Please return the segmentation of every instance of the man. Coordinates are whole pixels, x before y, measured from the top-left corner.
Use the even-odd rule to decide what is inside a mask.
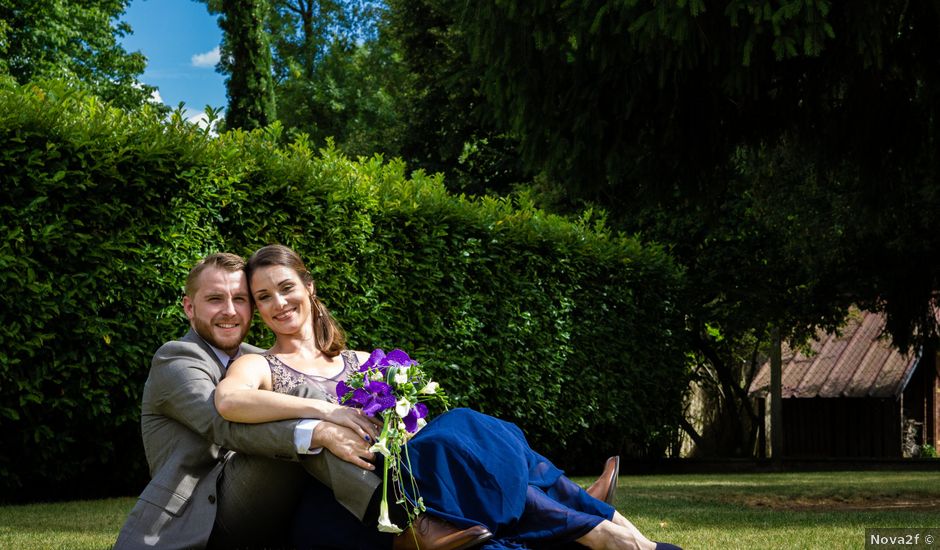
[[[362,442],[353,430],[324,421],[297,420],[252,424],[229,423],[219,416],[213,404],[213,393],[228,364],[241,354],[261,351],[244,343],[253,312],[242,257],[221,253],[208,256],[194,267],[187,278],[183,307],[192,327],[182,339],[164,344],[155,354],[142,397],[141,424],[144,446],[152,478],[129,515],[115,545],[115,549],[273,546],[285,544],[302,487],[312,481],[298,462],[303,456],[306,468],[334,490],[339,500],[363,522],[381,482],[376,475],[349,462]],[[461,548],[490,536],[483,527],[461,531],[426,516],[417,528],[395,538],[394,548],[405,548],[417,543],[422,549]],[[306,387],[304,396],[318,398]],[[332,501],[323,503],[327,507],[337,505]]]

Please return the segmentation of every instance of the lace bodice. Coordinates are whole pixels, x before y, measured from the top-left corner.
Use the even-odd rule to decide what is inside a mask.
[[[336,387],[339,382],[346,379],[348,375],[356,370],[359,365],[358,358],[355,352],[351,350],[346,350],[340,353],[343,360],[344,367],[339,373],[332,377],[322,377],[301,372],[291,367],[272,354],[263,354],[269,365],[271,371],[273,390],[282,393],[288,393],[295,388],[303,384],[313,385],[326,393],[329,401],[334,403],[338,402],[336,395]]]

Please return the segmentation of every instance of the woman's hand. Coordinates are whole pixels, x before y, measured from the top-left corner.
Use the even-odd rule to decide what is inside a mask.
[[[382,427],[382,422],[375,418],[366,415],[362,413],[361,409],[352,408],[347,406],[337,405],[337,407],[326,415],[323,419],[334,424],[348,428],[354,432],[371,446],[377,440]]]
[[[374,460],[374,454],[369,450],[371,444],[353,430],[344,426],[340,426],[328,421],[318,423],[314,430],[311,440],[311,447],[321,447],[327,449],[338,458],[368,470],[375,470],[375,466],[370,461]]]

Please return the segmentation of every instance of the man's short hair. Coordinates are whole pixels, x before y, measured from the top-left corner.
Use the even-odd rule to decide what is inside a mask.
[[[242,257],[235,254],[227,253],[214,253],[199,261],[191,270],[185,282],[185,294],[192,299],[198,290],[198,279],[201,273],[207,268],[212,267],[224,270],[228,272],[233,272],[244,270],[245,266],[245,261]]]

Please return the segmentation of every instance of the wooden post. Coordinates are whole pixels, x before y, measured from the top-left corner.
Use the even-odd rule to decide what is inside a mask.
[[[782,344],[779,329],[775,326],[772,330],[772,339],[770,363],[771,432],[771,462],[779,467],[782,461],[783,449],[782,416]]]
[[[934,372],[932,377],[934,390],[930,400],[929,399],[932,430],[932,438],[931,445],[936,449],[940,449],[940,353],[934,355]]]

